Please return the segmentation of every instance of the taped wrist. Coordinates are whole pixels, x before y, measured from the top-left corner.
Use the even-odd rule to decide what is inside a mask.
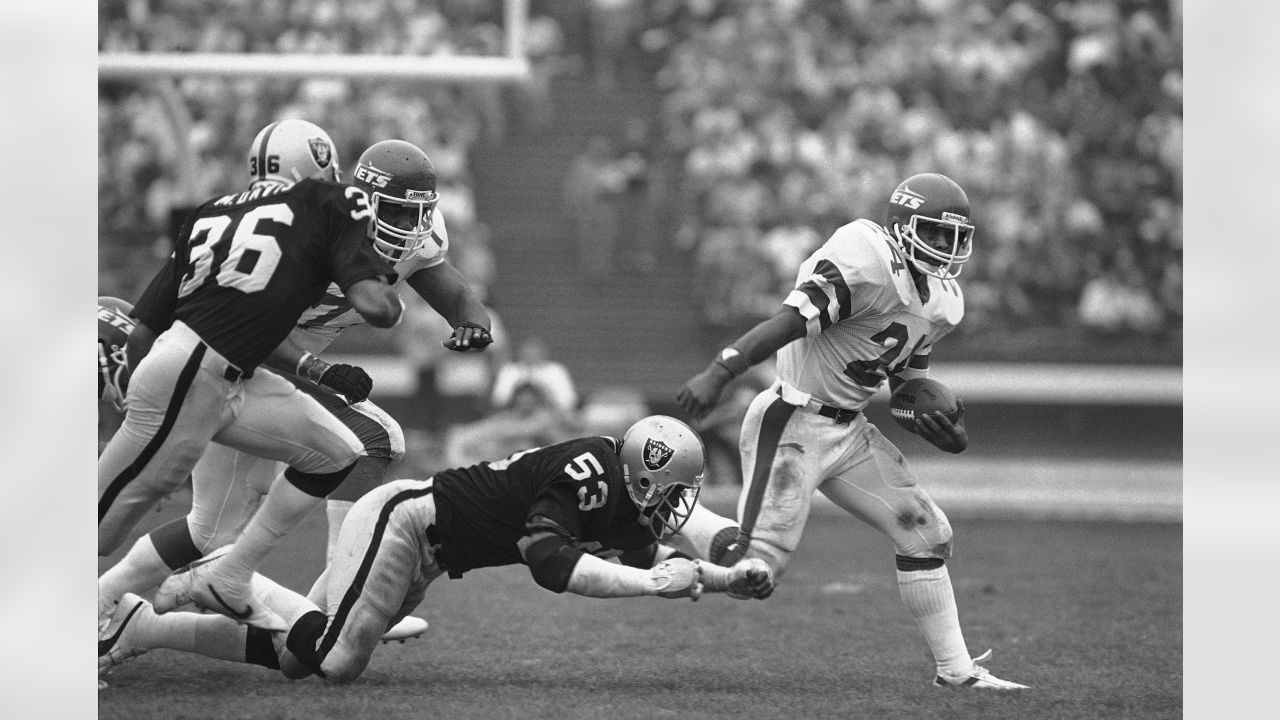
[[[295,371],[298,376],[303,377],[318,384],[326,371],[332,366],[329,363],[315,356],[308,352],[304,352],[298,363]]]
[[[582,554],[575,566],[566,589],[576,594],[588,597],[603,598],[612,598],[656,595],[667,589],[669,582],[667,578],[658,579],[651,569],[639,569],[609,562],[588,554]]]
[[[698,561],[701,577],[705,592],[724,592],[729,590],[733,575],[733,569],[706,562]]]
[[[736,377],[744,373],[749,369],[751,364],[745,355],[736,348],[730,346],[723,349],[718,355],[713,364],[721,367],[728,371],[731,377]]]

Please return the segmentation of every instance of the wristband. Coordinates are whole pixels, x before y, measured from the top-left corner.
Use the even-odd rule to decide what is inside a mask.
[[[326,371],[330,368],[330,364],[308,352],[304,352],[299,361],[295,372],[298,376],[306,378],[318,384]]]
[[[723,349],[719,354],[713,364],[722,366],[730,373],[731,377],[736,377],[744,373],[750,368],[751,364],[743,354],[738,350],[730,346]]]

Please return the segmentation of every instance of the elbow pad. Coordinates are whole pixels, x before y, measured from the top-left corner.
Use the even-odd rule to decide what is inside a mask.
[[[526,561],[537,584],[553,592],[562,593],[568,588],[575,567],[584,555],[581,551],[568,544],[564,539],[558,536],[552,536],[543,538],[529,545],[525,553]]]

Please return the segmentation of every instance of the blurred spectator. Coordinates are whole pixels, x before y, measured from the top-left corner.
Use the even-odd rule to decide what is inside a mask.
[[[604,280],[612,273],[615,247],[619,236],[619,199],[626,187],[627,177],[620,167],[611,141],[605,136],[598,135],[590,138],[586,150],[573,159],[565,177],[563,194],[566,207],[573,222],[580,265],[588,280]]]
[[[550,358],[546,342],[540,337],[532,336],[524,339],[517,345],[513,360],[500,368],[494,381],[491,399],[492,405],[497,408],[508,407],[517,389],[526,386],[535,386],[551,404],[567,413],[576,409],[579,401],[575,384],[567,368],[561,363]]]
[[[538,383],[521,383],[512,389],[508,403],[486,417],[477,421],[453,426],[446,434],[445,464],[450,467],[463,467],[484,461],[501,459],[521,450],[549,445],[579,436],[584,428],[574,413],[557,406]]]

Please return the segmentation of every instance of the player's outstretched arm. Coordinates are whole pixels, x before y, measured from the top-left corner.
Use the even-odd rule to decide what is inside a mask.
[[[359,280],[343,290],[346,298],[363,318],[370,324],[379,328],[388,328],[398,324],[404,309],[404,304],[395,289],[379,276]]]
[[[541,586],[558,593],[566,591],[587,597],[606,598],[657,596],[669,598],[689,597],[696,600],[702,594],[702,585],[696,561],[680,558],[672,558],[645,569],[613,563],[582,552],[573,546],[563,537],[551,532],[538,532],[522,539],[519,545],[535,581]]]
[[[679,391],[676,399],[682,409],[696,419],[702,419],[717,403],[724,388],[733,378],[746,372],[749,368],[771,356],[784,346],[806,335],[806,323],[804,317],[793,307],[786,306],[772,317],[759,323],[721,351],[708,367],[688,380]]]
[[[450,323],[454,330],[451,336],[441,343],[448,349],[458,351],[481,350],[493,342],[491,334],[492,322],[487,310],[463,275],[446,260],[434,266],[420,270],[407,278],[407,283],[435,310]]]

